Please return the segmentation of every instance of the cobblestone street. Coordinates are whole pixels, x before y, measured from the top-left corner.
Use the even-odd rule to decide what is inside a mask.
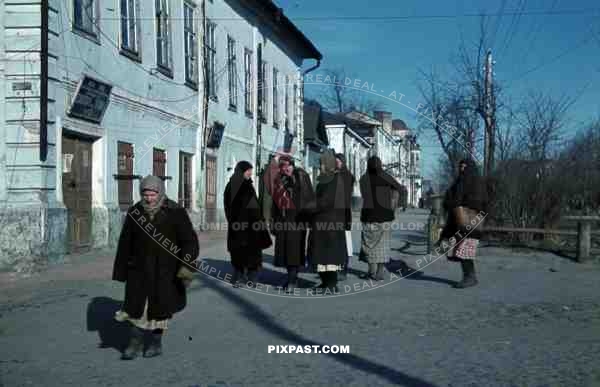
[[[222,235],[202,236],[202,260],[216,270],[210,274],[198,274],[188,293],[188,307],[174,318],[165,336],[163,357],[121,362],[119,350],[126,342],[125,327],[112,319],[123,298],[123,284],[110,281],[113,253],[107,250],[70,258],[63,264],[24,279],[4,272],[0,277],[2,288],[0,314],[0,385],[5,386],[324,386],[534,386],[600,386],[600,265],[579,264],[552,254],[483,247],[477,268],[481,285],[460,291],[450,286],[460,278],[460,267],[441,258],[422,268],[422,275],[393,278],[376,285],[356,277],[367,268],[354,257],[348,280],[340,284],[341,296],[283,296],[274,291],[235,289],[217,279],[230,270]],[[399,230],[393,234],[394,260],[403,260],[413,267],[425,252],[422,232]],[[266,352],[269,345],[349,345],[350,354],[279,354]],[[283,272],[271,265],[272,256],[267,255],[260,281],[275,287],[284,281]],[[400,223],[426,223],[426,213],[412,210],[399,216]],[[302,273],[304,288],[318,284],[315,274]],[[357,252],[361,236],[354,233],[354,247]]]

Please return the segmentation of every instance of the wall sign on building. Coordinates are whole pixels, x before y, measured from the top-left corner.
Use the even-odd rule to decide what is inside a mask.
[[[95,123],[100,124],[103,116],[108,106],[112,89],[112,85],[99,81],[84,74],[77,88],[74,99],[68,112],[70,116]]]

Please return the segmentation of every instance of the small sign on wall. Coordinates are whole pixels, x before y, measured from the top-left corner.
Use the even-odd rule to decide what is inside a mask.
[[[71,173],[72,169],[72,163],[74,156],[73,154],[62,154],[62,172],[65,173]]]

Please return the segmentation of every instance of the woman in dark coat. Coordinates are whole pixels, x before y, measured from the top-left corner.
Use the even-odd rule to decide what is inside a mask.
[[[350,260],[353,255],[352,234],[351,232],[352,228],[352,197],[355,181],[356,181],[354,176],[348,169],[346,165],[346,157],[341,153],[335,154],[336,160],[336,167],[343,179],[344,183],[344,203],[345,225],[345,231],[347,250],[347,257],[342,269],[338,275],[338,279],[342,281],[346,280],[349,269]]]
[[[236,165],[234,173],[227,185],[224,194],[224,204],[226,217],[228,222],[227,247],[231,257],[231,262],[234,269],[234,274],[232,280],[234,287],[239,287],[239,281],[247,269],[248,286],[253,286],[256,282],[257,272],[262,265],[262,250],[270,247],[272,243],[262,215],[258,200],[251,178],[253,167],[248,161],[241,161]]]
[[[460,262],[463,273],[463,279],[454,286],[458,288],[464,288],[475,286],[478,282],[476,278],[474,262],[481,233],[480,229],[482,224],[487,197],[483,181],[479,174],[477,166],[472,159],[464,159],[459,162],[459,175],[451,186],[446,192],[443,206],[447,214],[446,225],[441,234],[440,240],[449,240],[451,245],[456,244],[448,251],[448,260]],[[466,216],[466,220],[469,224],[461,224],[464,220],[457,219],[457,210],[460,206]]]
[[[344,177],[337,171],[335,156],[331,150],[326,150],[321,156],[321,169],[316,190],[316,207],[313,211],[309,241],[309,258],[323,282],[316,288],[327,289],[333,293],[337,293],[337,272],[345,262],[347,255],[345,230],[347,221],[344,208],[345,192],[345,184]]]
[[[312,184],[308,175],[304,170],[295,166],[291,157],[284,155],[274,157],[268,167],[265,180],[269,194],[272,198],[272,207],[271,211],[272,231],[275,238],[274,266],[287,268],[287,281],[283,287],[290,290],[298,286],[298,271],[306,264],[306,238],[308,227],[310,208],[314,203],[314,194]]]
[[[395,218],[395,210],[393,202],[394,191],[400,195],[404,188],[390,175],[383,170],[381,160],[376,156],[371,156],[367,162],[367,171],[359,180],[363,206],[361,213],[361,220],[362,224],[360,260],[369,264],[368,273],[362,277],[380,281],[384,279],[384,268],[389,259],[389,243],[391,223]]]
[[[174,313],[181,311],[186,306],[186,288],[191,281],[194,268],[191,264],[199,254],[198,240],[186,210],[167,198],[163,181],[155,176],[147,176],[140,182],[140,193],[143,199],[128,210],[121,233],[113,269],[113,280],[125,282],[125,299],[122,309],[115,314],[118,321],[128,321],[132,324],[130,342],[123,354],[123,359],[129,360],[138,356],[142,349],[144,330],[152,331],[151,340],[143,356],[150,357],[160,355],[162,351],[161,341],[162,335]]]

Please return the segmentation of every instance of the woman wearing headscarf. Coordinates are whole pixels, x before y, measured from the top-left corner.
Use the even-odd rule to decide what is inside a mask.
[[[355,181],[356,181],[354,175],[347,169],[345,154],[339,153],[335,155],[336,159],[336,167],[343,179],[344,183],[344,197],[345,231],[347,250],[347,257],[342,269],[337,278],[342,281],[346,280],[349,269],[350,260],[353,255],[352,234],[351,232],[352,228],[352,197]]]
[[[283,287],[287,291],[291,291],[298,286],[299,281],[298,276],[299,271],[306,265],[306,238],[308,227],[310,208],[314,203],[314,193],[310,178],[306,171],[299,167],[295,166],[294,161],[288,154],[276,155],[271,161],[263,178],[269,194],[272,200],[271,214],[272,233],[275,239],[274,258],[274,266],[279,267],[285,267],[287,271],[287,279]]]
[[[383,170],[381,160],[376,156],[371,156],[367,162],[367,171],[359,180],[363,206],[361,213],[362,230],[361,235],[361,249],[359,257],[361,261],[368,263],[368,273],[362,277],[380,281],[384,279],[384,268],[389,259],[389,243],[391,222],[395,219],[395,210],[393,202],[393,190],[400,194],[403,188],[394,178]]]
[[[316,205],[313,211],[309,241],[309,259],[319,275],[322,282],[317,288],[328,290],[333,293],[337,293],[337,273],[346,260],[347,255],[345,234],[346,222],[344,203],[345,182],[336,168],[336,160],[333,151],[327,149],[320,157],[320,172],[316,189]]]
[[[480,230],[483,218],[482,212],[485,208],[487,197],[484,183],[479,173],[477,165],[472,159],[464,159],[459,162],[459,174],[454,182],[446,192],[443,205],[447,215],[446,225],[442,231],[440,240],[450,240],[450,245],[455,245],[448,251],[448,260],[460,262],[464,278],[454,286],[458,288],[464,288],[475,286],[478,282],[476,278],[474,262],[481,233]]]
[[[262,264],[262,250],[270,247],[272,243],[262,215],[257,196],[251,180],[253,168],[248,161],[240,161],[236,166],[233,174],[225,188],[224,197],[225,214],[228,222],[227,247],[231,257],[231,262],[234,269],[234,274],[232,278],[233,287],[239,287],[239,283],[246,270],[247,272],[248,286],[253,286],[256,282],[257,273]]]
[[[119,321],[127,321],[131,323],[130,341],[122,356],[123,360],[131,360],[139,355],[144,346],[144,331],[151,331],[150,340],[143,356],[148,357],[159,356],[162,352],[162,335],[174,313],[182,310],[186,304],[186,288],[192,280],[194,268],[192,264],[199,254],[198,239],[186,210],[180,207],[166,196],[164,182],[157,176],[147,176],[140,182],[140,194],[143,199],[128,210],[120,236],[113,271],[113,280],[125,282],[125,299],[121,310],[116,313],[115,318]]]

